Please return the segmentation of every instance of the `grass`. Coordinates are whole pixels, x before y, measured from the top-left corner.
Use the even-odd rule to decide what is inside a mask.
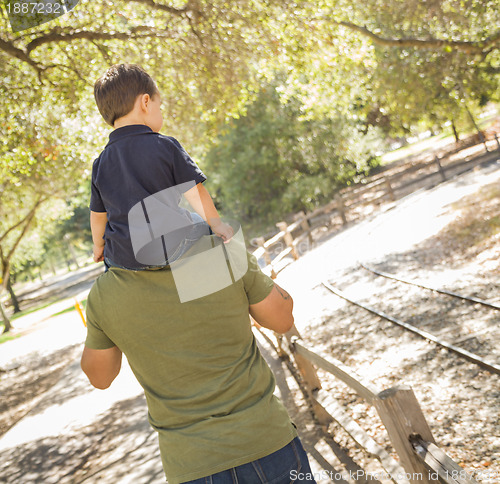
[[[15,339],[21,336],[21,334],[11,334],[10,332],[8,333],[0,334],[0,344],[1,344],[7,341]],[[3,331],[4,325],[0,325],[0,331]]]
[[[10,321],[14,321],[19,318],[26,315],[31,314],[35,312],[50,306],[55,302],[48,302],[43,305],[16,313],[10,316]],[[0,323],[0,344],[4,343],[4,342],[12,340],[22,336],[22,333],[14,334],[10,332],[6,333],[2,333],[5,326],[4,324]]]
[[[430,147],[438,141],[442,141],[446,139],[454,139],[453,133],[444,132],[440,134],[397,149],[384,154],[381,157],[381,165],[383,166],[403,159],[407,157],[421,153]]]
[[[9,320],[13,321],[21,317],[49,307],[58,301],[52,301],[37,307],[28,310],[22,311],[11,316]],[[1,334],[4,328],[4,324],[0,323],[0,344],[17,338],[23,335],[23,333],[13,334],[9,332],[4,334]],[[53,314],[49,317],[53,317],[72,312],[72,311],[76,311],[76,306],[72,306]],[[87,300],[80,301],[84,309],[86,308],[86,304]]]
[[[43,305],[32,308],[31,309],[23,310],[17,313],[14,313],[10,318],[11,321],[35,312],[48,307],[55,303],[54,301],[50,301],[43,304]]]
[[[52,315],[52,317],[58,316],[64,314],[74,311],[76,311],[76,307],[74,306],[72,306],[70,307]],[[80,302],[82,305],[84,309],[86,308],[86,304],[87,300],[86,299]]]
[[[412,144],[397,149],[384,154],[381,157],[381,165],[383,166],[403,159],[407,157],[421,153],[432,146],[435,142],[446,140],[444,139],[454,140],[454,136],[451,129],[447,129],[435,136],[430,137]],[[478,124],[481,129],[486,129],[493,124],[497,119],[497,114],[495,114],[478,120]],[[466,133],[461,133],[461,139],[475,133],[475,131],[471,131]]]

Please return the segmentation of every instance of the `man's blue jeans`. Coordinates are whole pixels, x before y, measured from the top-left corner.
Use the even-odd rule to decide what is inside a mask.
[[[265,457],[246,464],[205,477],[184,483],[185,484],[288,484],[298,482],[311,483],[315,483],[309,463],[307,455],[303,448],[299,438],[297,437],[285,447]]]

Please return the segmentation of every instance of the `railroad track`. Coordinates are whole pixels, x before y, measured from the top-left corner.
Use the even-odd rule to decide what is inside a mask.
[[[424,284],[416,281],[410,281],[406,279],[398,278],[391,274],[374,270],[361,263],[360,262],[360,266],[368,271],[373,273],[379,276],[383,277],[407,284],[426,289],[442,294],[457,298],[466,301],[479,304],[493,309],[500,310],[500,305],[489,302],[478,298],[467,296],[461,295],[456,293],[433,287]]]
[[[491,355],[486,358],[476,354],[458,346],[460,344],[477,336],[482,335],[490,329],[483,330],[452,342],[445,341],[441,337],[434,334],[386,313],[366,304],[357,301],[340,290],[327,281],[323,281],[322,284],[330,292],[356,306],[365,310],[423,338],[445,348],[456,355],[473,363],[481,367],[494,374],[500,374],[500,365],[493,361]],[[399,278],[391,274],[377,271],[362,264],[360,264],[362,268],[378,276],[393,280],[397,282],[410,285],[462,300],[468,303],[479,304],[494,311],[500,311],[500,305],[473,297],[466,296],[425,285],[416,281],[411,281]]]

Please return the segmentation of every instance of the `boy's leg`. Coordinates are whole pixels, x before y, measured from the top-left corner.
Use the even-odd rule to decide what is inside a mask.
[[[213,235],[213,233],[209,225],[208,224],[201,216],[194,212],[190,212],[191,218],[195,225],[195,230],[197,227],[198,231],[202,234],[199,236],[206,235]],[[208,228],[209,234],[205,233]]]
[[[188,232],[185,238],[175,250],[173,254],[169,254],[167,263],[172,263],[179,259],[185,253],[202,237],[206,235],[213,235],[209,225],[204,221],[202,217],[195,213],[191,213],[192,220],[194,224],[190,227]]]

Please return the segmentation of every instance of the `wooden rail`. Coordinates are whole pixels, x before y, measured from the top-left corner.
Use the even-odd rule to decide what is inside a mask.
[[[319,421],[324,424],[335,421],[370,455],[378,459],[392,480],[398,484],[429,484],[438,482],[464,484],[478,484],[475,480],[437,446],[413,390],[408,386],[400,385],[382,391],[371,382],[358,375],[344,364],[330,357],[326,357],[315,352],[305,346],[299,337],[290,337],[288,347],[299,369],[304,359],[309,363],[333,375],[354,390],[357,394],[375,407],[400,461],[396,461],[386,450],[372,439],[344,410],[337,401],[323,391],[313,391],[306,378],[304,382],[311,390],[316,415]]]
[[[415,452],[419,458],[430,471],[430,475],[438,477],[439,480],[447,484],[472,484],[477,482],[470,476],[457,464],[438,447],[434,444],[424,441],[419,434],[410,437],[410,441],[413,447]]]
[[[411,166],[390,176],[380,174],[373,177],[369,182],[346,188],[339,191],[331,202],[308,213],[300,212],[294,216],[294,222],[289,225],[283,221],[276,223],[280,231],[267,240],[262,237],[257,238],[252,241],[252,245],[259,247],[252,254],[259,259],[263,259],[265,263],[265,270],[274,278],[286,265],[280,263],[290,255],[293,261],[299,259],[301,243],[306,240],[309,247],[313,242],[312,232],[319,227],[332,224],[334,218],[338,217],[340,225],[346,225],[355,215],[355,210],[369,205],[376,206],[386,200],[392,202],[396,200],[398,192],[406,190],[411,186],[429,179],[438,177],[439,181],[446,181],[450,173],[459,170],[460,174],[475,164],[483,162],[485,155],[491,156],[494,151],[500,151],[500,142],[495,132],[496,146],[489,149],[485,139],[480,143],[484,144],[485,150],[482,154],[475,154],[456,161],[444,162],[462,151],[474,148],[473,145],[465,145],[441,158],[435,157],[424,164]],[[429,172],[415,178],[402,182],[405,177],[412,173]]]
[[[401,385],[381,391],[372,382],[365,380],[339,361],[322,356],[303,345],[295,327],[285,335],[288,351],[283,348],[283,339],[278,337],[276,346],[260,327],[256,325],[263,336],[273,345],[280,356],[291,354],[306,386],[318,421],[326,425],[334,421],[347,431],[354,441],[370,455],[378,459],[395,484],[430,484],[438,481],[447,484],[477,484],[477,482],[437,446],[413,390],[407,386]],[[484,161],[480,155],[445,164],[444,160],[472,146],[465,146],[442,158],[437,157],[420,166],[412,166],[389,177],[382,174],[376,176],[368,183],[341,190],[331,202],[308,213],[301,212],[295,215],[293,224],[279,221],[276,225],[280,231],[267,240],[262,237],[253,240],[259,246],[253,253],[255,257],[264,259],[266,268],[274,279],[279,271],[278,264],[290,254],[295,261],[300,255],[299,244],[307,238],[309,244],[313,243],[312,231],[317,227],[331,224],[333,218],[338,216],[340,224],[345,225],[356,207],[377,204],[386,199],[395,200],[397,191],[403,190],[414,184],[436,176],[443,182],[447,179],[450,171]],[[315,368],[320,368],[336,377],[352,388],[357,394],[375,407],[400,461],[396,461],[386,450],[371,438],[365,430],[346,413],[339,403],[323,390]],[[411,173],[418,173],[430,169],[431,172],[398,185],[398,180]],[[492,153],[483,137],[481,141],[485,147],[483,155]],[[496,150],[500,152],[500,142],[495,132]],[[375,191],[375,197],[366,197]],[[276,250],[278,244],[282,245]]]

